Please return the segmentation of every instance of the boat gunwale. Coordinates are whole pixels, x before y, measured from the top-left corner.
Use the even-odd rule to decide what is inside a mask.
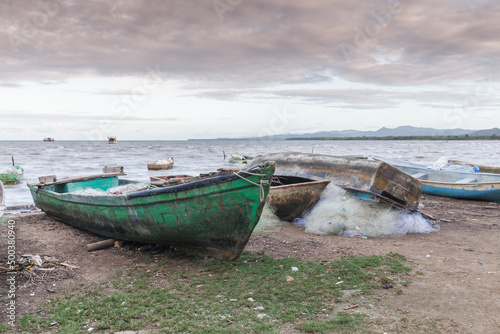
[[[240,174],[247,174],[248,176],[252,176],[252,173],[259,171],[267,167],[263,165],[259,165],[247,171],[239,171],[241,172],[225,175],[215,176],[210,178],[194,181],[182,184],[140,191],[128,193],[126,196],[127,199],[131,199],[143,197],[153,196],[163,194],[175,193],[181,191],[186,191],[220,184],[243,178],[243,175]]]
[[[419,181],[423,184],[429,183],[434,184],[453,185],[500,185],[500,181],[494,181],[474,182],[465,182],[441,181],[423,180],[419,179]]]
[[[256,166],[250,170],[226,175],[216,176],[183,184],[138,191],[134,191],[129,193],[118,195],[105,194],[101,195],[89,195],[75,194],[71,192],[65,192],[61,193],[43,188],[54,184],[42,185],[44,184],[27,184],[30,190],[37,193],[41,191],[45,194],[62,201],[75,203],[75,199],[94,198],[101,198],[113,199],[121,203],[114,203],[106,204],[100,203],[99,206],[108,207],[130,205],[125,201],[134,199],[165,194],[175,193],[214,186],[244,178],[244,175],[235,175],[238,174],[246,174],[245,176],[252,176],[256,173],[270,166],[266,164]],[[105,174],[101,174],[94,180],[106,178],[117,178],[118,175],[114,175],[110,174],[109,177],[105,177]],[[94,205],[94,203],[90,203],[83,201],[77,201],[81,204]],[[83,181],[91,181],[91,179],[69,182],[66,183],[75,183]],[[129,180],[123,180],[132,183],[140,183],[140,182]],[[154,202],[156,203],[169,202],[170,200]],[[248,183],[249,186],[255,186],[254,184]],[[257,177],[265,178],[262,175]],[[232,191],[231,188],[226,191]],[[193,198],[191,195],[189,198]]]
[[[285,189],[291,187],[302,187],[318,185],[326,184],[327,185],[332,182],[329,180],[312,180],[310,181],[301,182],[295,183],[287,184],[276,186],[271,185],[271,189]]]

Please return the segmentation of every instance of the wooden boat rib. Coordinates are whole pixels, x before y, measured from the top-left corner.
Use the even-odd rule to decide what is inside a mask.
[[[253,159],[250,167],[268,160],[275,161],[277,166],[276,175],[297,176],[315,180],[329,180],[334,184],[347,190],[362,199],[373,201],[381,201],[405,207],[410,210],[417,210],[422,191],[422,186],[420,182],[388,164],[376,161],[317,154],[309,154],[293,152],[285,152],[258,156]]]
[[[291,221],[302,216],[302,214],[316,202],[330,181],[327,180],[317,181],[300,177],[276,175],[272,179],[271,188],[266,202],[275,209],[275,214],[281,219],[285,221]]]
[[[485,173],[466,173],[443,170],[437,170],[429,169],[423,165],[390,159],[379,157],[373,157],[373,159],[391,164],[409,175],[420,180],[423,186],[422,191],[426,194],[439,196],[465,199],[480,200],[495,202],[500,202],[500,175]]]
[[[121,195],[92,196],[75,193],[75,191],[87,188],[106,190],[119,185],[127,185],[135,182],[119,179],[115,176],[94,178],[65,183],[28,185],[30,189],[35,205],[52,217],[79,228],[107,237],[137,242],[165,244],[192,249],[225,260],[233,260],[239,257],[259,219],[268,193],[275,166],[273,162],[266,162],[247,171],[205,179],[184,184],[167,187],[155,187],[151,189],[131,192]]]

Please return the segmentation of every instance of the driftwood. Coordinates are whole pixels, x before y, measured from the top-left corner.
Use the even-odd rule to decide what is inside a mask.
[[[60,263],[60,265],[73,269],[77,269],[80,267],[78,266],[77,266],[65,263]]]
[[[94,243],[85,245],[88,252],[96,250],[98,250],[114,246],[114,245],[116,241],[115,239],[108,239]]]

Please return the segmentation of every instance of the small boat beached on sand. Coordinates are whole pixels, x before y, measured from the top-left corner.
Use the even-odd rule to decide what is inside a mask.
[[[147,164],[147,169],[150,170],[161,170],[170,169],[173,167],[174,163],[174,159],[173,157],[169,157],[169,158],[159,160],[154,163]]]
[[[330,181],[327,180],[317,181],[300,177],[290,176],[275,175],[272,180],[271,187],[267,200],[268,204],[275,209],[275,214],[281,219],[285,221],[291,221],[296,218],[302,217],[302,214],[316,202]]]
[[[386,162],[417,179],[422,183],[422,192],[425,194],[454,198],[500,202],[500,175],[496,174],[480,173],[465,173],[446,170],[429,169],[424,165],[390,159],[379,157],[372,157],[373,159]]]
[[[384,202],[404,207],[412,211],[417,210],[422,191],[422,186],[420,182],[386,163],[375,161],[326,155],[289,152],[262,155],[255,157],[249,166],[251,167],[266,161],[276,161],[276,175],[302,177],[314,180],[329,180],[334,184],[343,188],[352,194],[362,199],[378,202]]]
[[[225,260],[233,260],[239,257],[248,241],[261,215],[268,193],[275,166],[272,161],[246,171],[203,179],[184,184],[162,187],[150,185],[145,189],[129,190],[141,183],[119,179],[121,173],[107,174],[57,180],[55,177],[42,177],[39,184],[28,184],[36,206],[53,218],[74,226],[106,237],[137,242],[163,244],[192,249]],[[120,186],[125,186],[128,190],[120,190]],[[96,195],[96,191],[103,194]]]

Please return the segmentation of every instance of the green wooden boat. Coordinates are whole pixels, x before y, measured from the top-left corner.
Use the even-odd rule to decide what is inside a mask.
[[[128,186],[138,182],[118,179],[116,174],[106,174],[35,184],[28,184],[36,206],[53,218],[82,229],[107,237],[138,242],[163,244],[192,249],[225,260],[233,260],[239,257],[259,219],[266,201],[275,167],[274,162],[267,162],[249,170],[231,174],[218,176],[179,185],[141,190],[115,195],[108,194],[101,196],[87,194],[85,189],[89,189],[114,192],[111,188],[123,185]]]
[[[20,166],[16,166],[14,165],[7,169],[2,171],[0,171],[0,181],[1,181],[5,184],[14,184],[18,182],[23,178],[24,170]]]

